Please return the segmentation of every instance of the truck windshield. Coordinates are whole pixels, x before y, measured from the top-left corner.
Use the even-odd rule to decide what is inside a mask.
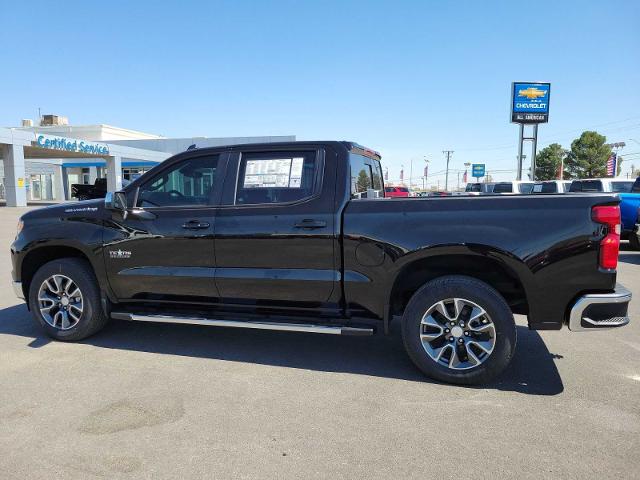
[[[571,184],[570,191],[573,192],[603,192],[604,190],[602,182],[599,180],[582,180],[580,181],[575,181]]]
[[[513,193],[513,184],[510,182],[504,182],[502,183],[496,183],[493,189],[493,193]]]
[[[528,194],[532,193],[533,188],[534,184],[532,183],[522,183],[519,185],[519,189],[520,193]]]
[[[611,186],[612,192],[621,193],[630,193],[634,184],[633,182],[629,181],[623,181],[621,182],[612,182]]]

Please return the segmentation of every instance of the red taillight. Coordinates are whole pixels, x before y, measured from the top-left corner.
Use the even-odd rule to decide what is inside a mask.
[[[621,219],[619,206],[597,206],[592,208],[592,218],[595,222],[603,224],[607,226],[607,233],[605,237],[600,243],[600,254],[599,259],[600,267],[604,269],[616,269],[617,265],[620,245]]]

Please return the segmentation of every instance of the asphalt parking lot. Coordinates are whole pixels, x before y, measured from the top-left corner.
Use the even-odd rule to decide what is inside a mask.
[[[637,296],[631,307],[632,324],[620,330],[594,333],[528,332],[523,318],[518,318],[518,351],[508,371],[493,384],[474,389],[431,383],[415,369],[404,352],[397,330],[391,337],[348,337],[119,322],[113,321],[105,331],[79,344],[51,342],[33,322],[24,304],[12,296],[8,250],[21,209],[0,208],[0,360],[0,478],[38,479],[63,478],[381,478],[640,478],[640,252],[622,251],[618,279]]]

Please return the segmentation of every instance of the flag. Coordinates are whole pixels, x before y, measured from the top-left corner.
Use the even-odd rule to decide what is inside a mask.
[[[466,169],[463,175],[463,183],[467,183],[467,171]]]
[[[616,174],[617,154],[612,152],[610,156],[607,161],[607,175],[610,176],[614,177]]]

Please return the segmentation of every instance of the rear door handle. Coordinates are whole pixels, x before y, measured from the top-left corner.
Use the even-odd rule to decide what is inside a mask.
[[[327,225],[326,221],[322,221],[310,219],[304,219],[294,225],[295,228],[310,229],[317,229],[326,227]]]
[[[210,227],[210,223],[206,222],[202,222],[198,220],[190,220],[182,225],[182,228],[186,229],[191,230],[205,229]]]

